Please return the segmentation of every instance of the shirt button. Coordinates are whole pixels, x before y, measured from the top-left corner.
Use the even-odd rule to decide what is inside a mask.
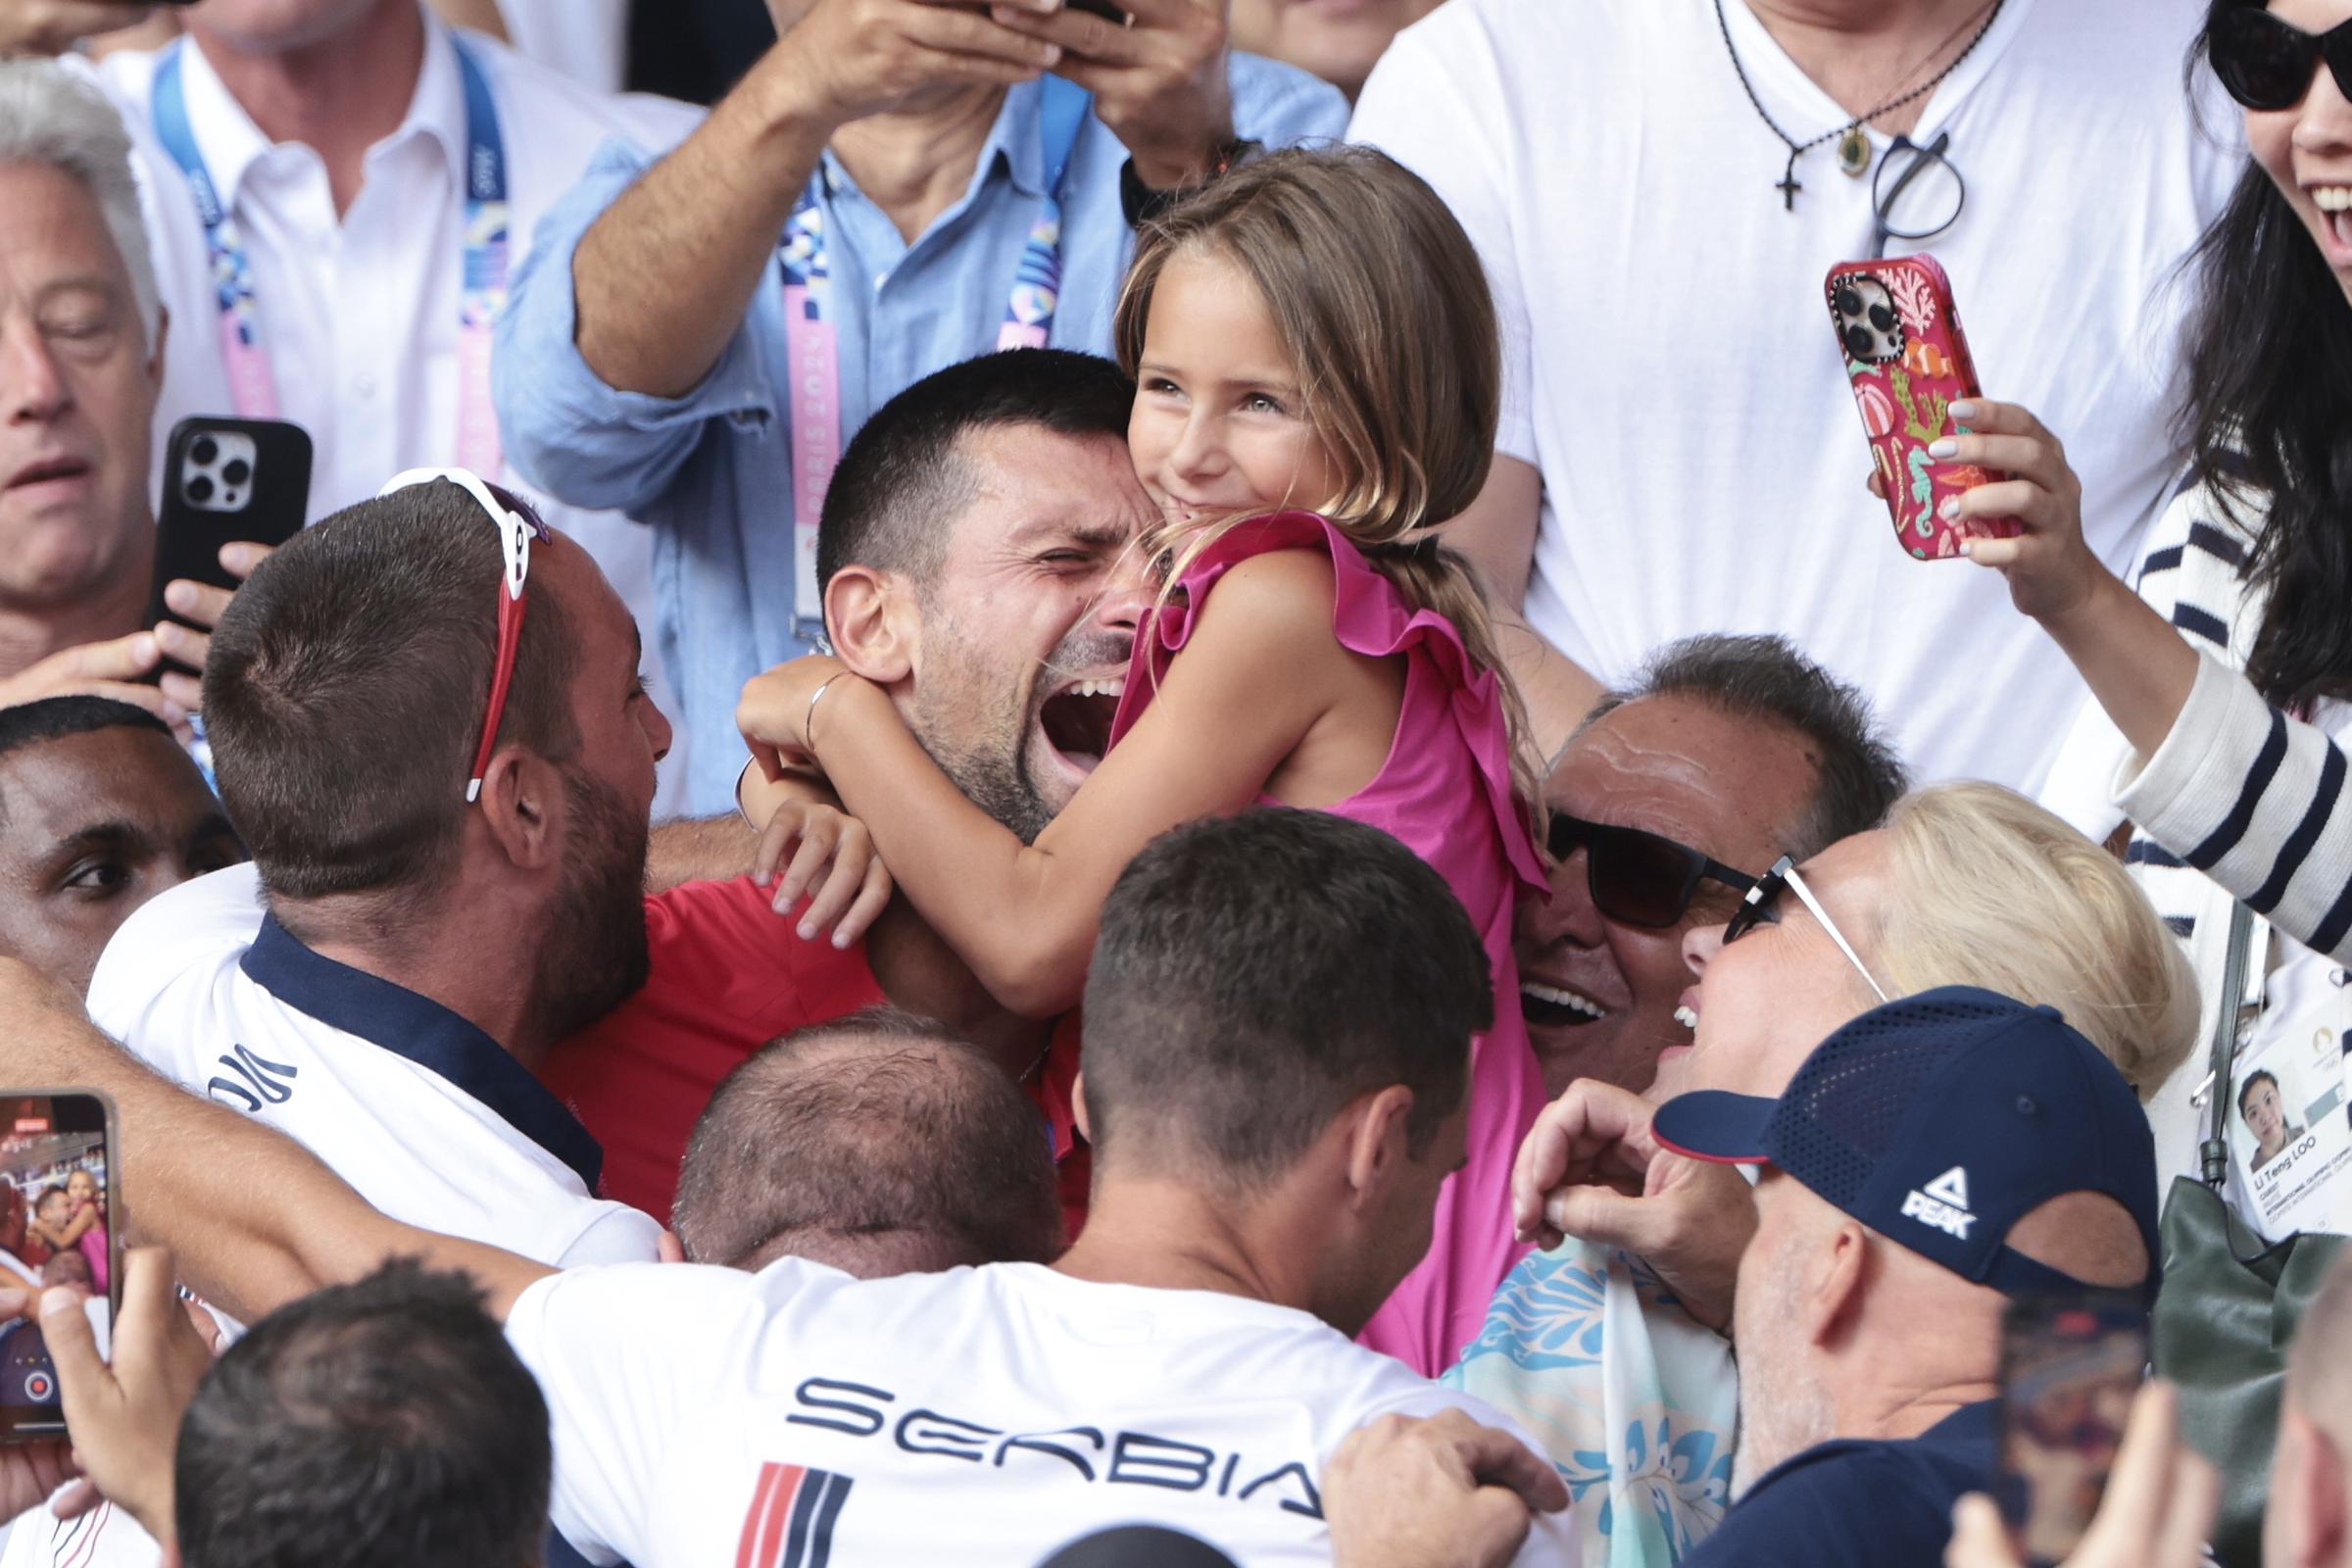
[[[889,271],[878,271],[874,277],[874,287],[877,292],[881,291],[889,279]]]

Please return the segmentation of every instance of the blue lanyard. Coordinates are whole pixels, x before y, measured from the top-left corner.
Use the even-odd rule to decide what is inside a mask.
[[[823,628],[815,566],[817,525],[824,496],[846,441],[839,391],[837,316],[830,294],[821,164],[795,206],[780,247],[793,441],[795,546],[795,624],[797,634],[810,640]],[[1023,247],[996,344],[999,349],[1047,345],[1053,327],[1060,283],[1062,189],[1071,154],[1092,109],[1091,93],[1064,78],[1050,75],[1043,80],[1039,109],[1040,147],[1046,193]]]
[[[500,466],[499,444],[487,388],[490,328],[506,298],[509,258],[507,165],[496,108],[486,75],[472,51],[454,34],[451,38],[463,78],[467,123],[466,236],[461,303],[460,465],[495,478]],[[185,176],[204,230],[220,319],[222,348],[237,413],[248,417],[276,417],[275,383],[260,325],[250,261],[241,233],[203,159],[187,110],[183,74],[185,38],[167,48],[157,70],[152,94],[154,122],[160,141]]]

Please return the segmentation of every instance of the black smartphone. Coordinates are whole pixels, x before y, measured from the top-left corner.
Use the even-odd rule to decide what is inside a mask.
[[[0,1093],[0,1285],[27,1292],[25,1314],[0,1323],[0,1445],[54,1437],[66,1431],[62,1396],[37,1315],[40,1292],[51,1285],[74,1285],[85,1290],[101,1348],[109,1345],[114,1314],[120,1303],[122,1212],[117,1193],[117,1119],[109,1098],[90,1090],[11,1090]]]
[[[233,541],[278,546],[299,533],[307,518],[313,449],[307,430],[289,421],[192,416],[176,423],[168,443],[148,624],[179,619],[165,607],[164,590],[171,581],[182,578],[233,590],[237,582],[220,564],[220,550]]]
[[[2061,1562],[2073,1553],[2096,1513],[2134,1399],[2150,1366],[2147,1306],[2137,1294],[2086,1291],[2014,1299],[2006,1309],[2003,1337],[2000,1500],[2020,1554],[2036,1565]]]
[[[1068,9],[1095,15],[1117,25],[1126,26],[1129,21],[1129,14],[1109,0],[1066,0]]]

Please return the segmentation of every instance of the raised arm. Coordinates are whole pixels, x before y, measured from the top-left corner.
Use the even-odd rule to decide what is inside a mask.
[[[1295,551],[1245,561],[1220,581],[1148,710],[1044,833],[1029,846],[963,797],[905,726],[883,689],[845,673],[825,692],[815,724],[815,758],[852,812],[866,825],[901,889],[1004,1007],[1029,1018],[1057,1014],[1078,1001],[1107,892],[1133,856],[1160,832],[1186,821],[1248,807],[1347,687],[1352,660],[1330,635],[1330,566]],[[841,668],[831,661],[803,660],[758,678],[747,687],[738,718],[754,747],[806,749],[808,688]]]
[[[1477,570],[1495,625],[1500,655],[1528,709],[1541,766],[1550,759],[1601,695],[1601,685],[1526,622],[1523,610],[1540,521],[1542,476],[1534,465],[1497,453],[1490,478],[1473,505],[1447,525],[1444,539],[1470,559]]]
[[[840,127],[940,87],[1003,86],[1034,75],[1059,58],[1056,50],[998,24],[973,7],[922,0],[816,0],[694,134],[627,190],[587,231],[573,255],[577,349],[590,368],[614,390],[675,399],[691,391],[717,362],[769,270],[778,240],[827,143]]]
[[[298,1144],[227,1108],[190,1095],[149,1069],[89,1024],[76,998],[16,959],[0,958],[0,1078],[16,1083],[85,1087],[111,1096],[119,1114],[122,1193],[143,1242],[172,1246],[191,1286],[233,1315],[251,1320],[324,1285],[358,1280],[394,1255],[421,1255],[435,1266],[472,1271],[490,1294],[493,1311],[502,1314],[524,1288],[550,1270],[504,1251],[406,1226],[383,1216]]]

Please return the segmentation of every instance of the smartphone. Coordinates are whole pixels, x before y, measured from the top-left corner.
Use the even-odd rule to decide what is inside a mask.
[[[2145,1380],[2150,1361],[2148,1316],[2143,1299],[2133,1293],[2083,1292],[2012,1299],[2003,1318],[2000,1499],[2020,1554],[2032,1563],[2058,1563],[2072,1554],[2098,1509],[2135,1396]]]
[[[11,1090],[0,1093],[0,1286],[28,1291],[25,1314],[0,1324],[0,1445],[56,1436],[65,1432],[62,1396],[36,1313],[40,1292],[49,1285],[77,1284],[89,1293],[87,1306],[102,1349],[110,1344],[111,1326],[120,1303],[122,1216],[117,1191],[118,1129],[114,1105],[106,1096],[89,1090]]]
[[[1948,417],[1950,403],[1983,395],[1945,271],[1934,256],[1925,255],[1841,264],[1832,269],[1824,285],[1832,320],[1898,541],[1918,561],[1958,559],[1960,542],[1973,537],[2014,537],[2023,527],[2014,517],[1944,522],[1937,513],[1947,499],[1982,484],[2010,478],[2008,473],[1930,458],[1929,444],[1944,436],[1968,433]]]
[[[1120,26],[1128,25],[1129,14],[1109,0],[1066,0],[1068,9],[1084,12],[1096,16]]]
[[[148,625],[178,619],[165,606],[164,589],[171,581],[183,578],[233,590],[237,581],[220,566],[219,556],[223,545],[243,541],[277,546],[299,533],[307,518],[313,449],[307,430],[289,421],[192,416],[176,423],[168,443]]]

